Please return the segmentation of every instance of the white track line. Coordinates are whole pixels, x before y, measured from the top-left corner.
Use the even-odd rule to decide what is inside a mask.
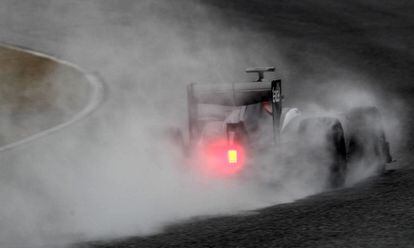
[[[0,42],[0,46],[15,50],[24,52],[29,53],[36,56],[46,58],[73,68],[85,75],[91,87],[91,93],[88,104],[85,107],[85,108],[76,114],[69,120],[63,123],[57,125],[49,129],[42,131],[23,139],[0,147],[0,152],[13,149],[40,138],[49,135],[62,129],[84,118],[93,112],[100,104],[103,100],[104,92],[104,84],[97,76],[87,72],[78,66],[67,61],[48,55],[39,52],[24,48],[18,47],[2,42]]]

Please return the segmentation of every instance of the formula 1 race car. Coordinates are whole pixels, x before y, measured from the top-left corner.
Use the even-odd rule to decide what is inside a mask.
[[[253,170],[256,165],[262,163],[302,163],[306,166],[318,165],[326,176],[325,186],[333,188],[342,186],[345,180],[348,166],[357,163],[366,163],[375,164],[377,170],[382,172],[386,163],[391,162],[390,149],[382,126],[380,113],[376,107],[361,107],[352,109],[346,113],[335,116],[307,116],[301,113],[298,109],[281,107],[283,100],[281,79],[269,80],[264,78],[265,72],[273,72],[275,67],[247,68],[246,73],[258,73],[258,81],[243,83],[219,84],[190,84],[187,89],[188,101],[189,137],[185,150],[189,156],[195,158],[204,170],[215,175],[237,175]]]

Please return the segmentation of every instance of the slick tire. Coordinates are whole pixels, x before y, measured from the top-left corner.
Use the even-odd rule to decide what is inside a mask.
[[[303,120],[300,124],[299,131],[301,142],[305,147],[306,152],[306,156],[316,164],[325,166],[327,170],[327,177],[324,184],[326,188],[337,188],[343,186],[345,181],[347,168],[346,151],[346,147],[343,128],[341,123],[338,119],[329,117],[316,117],[314,118],[308,118]]]
[[[389,147],[381,121],[382,118],[380,113],[376,107],[359,107],[353,109],[346,114],[349,135],[348,154],[348,159],[351,164],[359,163],[365,166],[374,166],[377,173],[383,173],[385,170],[385,164],[392,161],[390,154]]]

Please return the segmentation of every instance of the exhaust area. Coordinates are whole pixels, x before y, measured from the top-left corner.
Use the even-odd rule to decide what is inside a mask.
[[[309,51],[297,49],[294,39],[257,29],[254,22],[241,21],[242,25],[227,22],[226,17],[216,8],[199,1],[113,1],[41,0],[23,3],[9,0],[0,3],[0,23],[17,27],[17,34],[11,38],[1,31],[2,39],[61,57],[89,71],[97,71],[107,84],[107,96],[99,109],[86,119],[75,123],[51,135],[0,154],[0,246],[13,247],[71,243],[90,240],[107,239],[133,235],[145,235],[161,232],[165,226],[197,216],[235,214],[245,211],[295,200],[324,190],[320,182],[325,180],[326,175],[308,164],[308,157],[295,157],[296,164],[289,161],[275,161],[273,156],[260,158],[260,166],[251,169],[255,175],[254,180],[210,180],[188,168],[191,164],[185,164],[176,144],[171,144],[164,134],[172,127],[187,131],[186,85],[191,82],[219,84],[252,80],[243,72],[246,67],[276,65],[275,76],[281,78],[284,84],[285,106],[297,107],[310,116],[337,116],[353,107],[375,105],[381,111],[386,134],[394,151],[401,141],[400,120],[402,104],[375,86],[375,80],[362,72],[347,68],[324,51]],[[375,170],[363,163],[352,168],[346,182],[350,186],[374,174]],[[59,106],[59,111],[65,112],[65,106]],[[0,130],[4,135],[8,130]]]

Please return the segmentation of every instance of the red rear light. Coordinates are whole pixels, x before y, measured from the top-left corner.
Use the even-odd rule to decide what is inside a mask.
[[[242,146],[238,144],[229,145],[226,139],[219,139],[209,143],[201,147],[199,159],[201,160],[203,166],[203,170],[207,173],[211,175],[220,176],[227,176],[235,174],[243,169],[245,158],[245,152]]]
[[[238,160],[238,151],[235,149],[229,149],[227,152],[227,159],[229,164],[237,164]]]

